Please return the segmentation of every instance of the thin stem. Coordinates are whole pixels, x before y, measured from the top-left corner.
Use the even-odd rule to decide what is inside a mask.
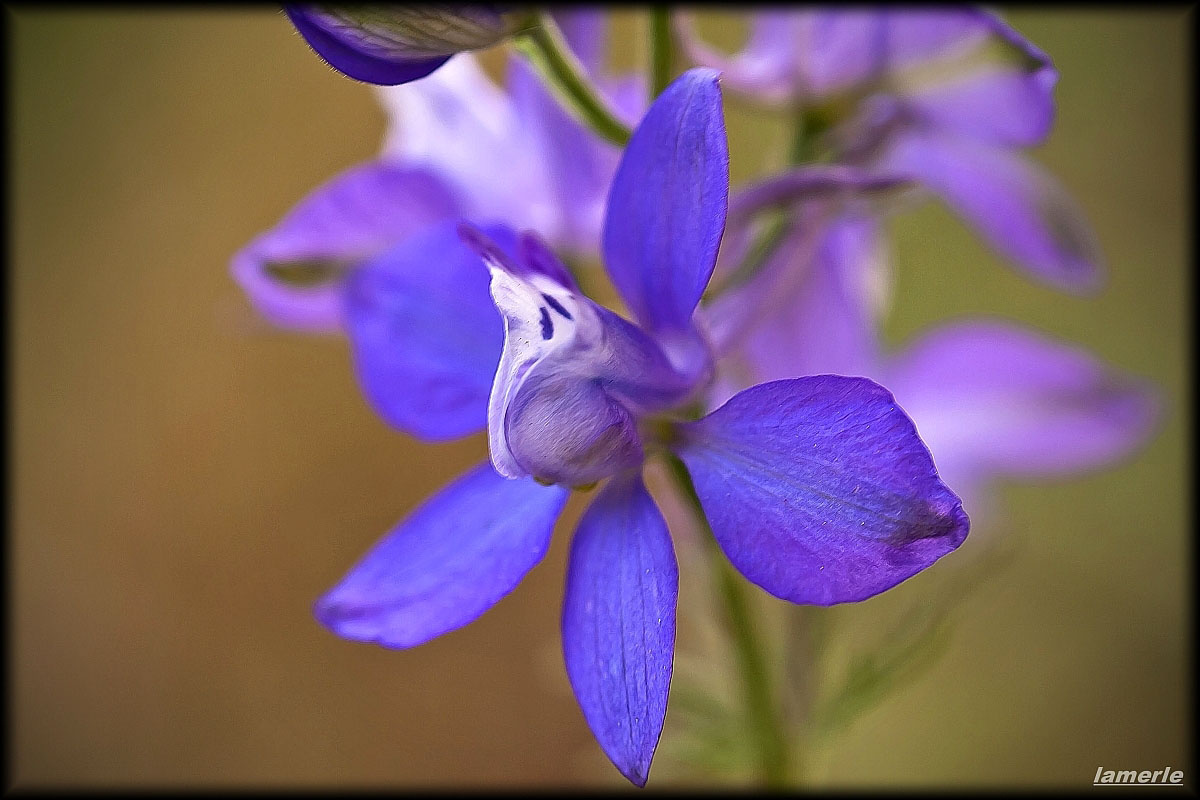
[[[655,6],[650,9],[650,45],[651,49],[650,68],[650,82],[651,100],[657,97],[671,82],[673,69],[673,55],[669,8],[665,6]]]
[[[602,137],[622,147],[629,142],[631,131],[617,116],[599,90],[593,85],[584,68],[570,48],[557,25],[548,13],[542,12],[538,17],[538,24],[514,40],[516,46],[527,58],[561,103],[578,119]]]
[[[716,585],[723,603],[723,608],[742,681],[743,696],[764,786],[775,789],[787,787],[789,774],[789,747],[784,731],[778,703],[771,689],[765,650],[758,638],[744,582],[727,561],[715,540],[686,467],[676,456],[666,456],[670,475],[704,531]]]

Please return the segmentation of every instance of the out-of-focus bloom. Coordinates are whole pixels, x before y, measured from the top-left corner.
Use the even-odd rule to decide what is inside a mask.
[[[695,61],[722,69],[728,86],[762,102],[794,106],[801,113],[819,159],[916,180],[948,204],[1002,254],[1036,278],[1062,289],[1084,290],[1097,284],[1100,259],[1094,236],[1075,203],[1054,179],[1022,154],[1022,149],[1041,143],[1050,130],[1054,113],[1052,91],[1058,77],[1048,56],[996,16],[984,10],[947,8],[932,10],[887,9],[775,10],[753,14],[750,37],[743,51],[727,57],[700,41],[685,15],[679,15],[681,39]]]
[[[753,582],[786,601],[824,605],[862,600],[906,580],[961,544],[969,524],[958,497],[939,479],[928,451],[888,391],[866,379],[824,375],[769,382],[738,393],[714,412],[695,420],[684,413],[713,375],[712,353],[694,315],[716,264],[727,212],[728,154],[717,73],[697,68],[676,79],[657,99],[629,141],[609,194],[602,245],[608,274],[637,322],[628,321],[585,297],[557,257],[531,233],[505,242],[502,229],[461,228],[491,272],[490,295],[501,315],[483,307],[487,290],[455,264],[438,286],[458,286],[459,302],[451,307],[414,300],[403,285],[390,298],[421,307],[427,338],[453,350],[465,332],[501,329],[493,343],[495,366],[486,415],[491,463],[481,465],[425,503],[387,535],[316,606],[317,617],[339,635],[392,647],[410,647],[470,622],[509,591],[541,558],[569,487],[607,481],[583,516],[571,546],[562,620],[563,647],[568,675],[585,717],[606,754],[631,782],[644,785],[664,718],[674,650],[677,567],[665,521],[642,483],[641,468],[648,452],[668,453],[684,462],[715,538],[734,566]],[[484,336],[460,352],[480,353],[479,360],[443,358],[436,367],[482,371]],[[430,363],[409,365],[419,383]],[[399,369],[388,377],[404,385],[410,376]]]
[[[287,16],[312,49],[333,68],[355,80],[382,85],[397,85],[423,78],[439,68],[455,53],[492,46],[515,32],[524,24],[525,14],[518,12],[503,12],[491,6],[425,6],[288,4],[284,6]]]
[[[814,373],[868,376],[889,387],[934,455],[940,476],[954,487],[978,521],[988,482],[997,478],[1037,480],[1068,475],[1114,462],[1147,439],[1157,416],[1156,392],[1144,381],[1110,367],[1084,350],[997,318],[966,318],[938,326],[896,353],[882,350],[877,331],[887,303],[890,268],[878,205],[868,198],[897,188],[848,168],[812,167],[764,186],[841,183],[842,192],[803,192],[786,235],[761,269],[749,280],[727,291],[703,309],[703,319],[722,366],[713,399],[717,401],[755,383]],[[743,199],[754,201],[764,187],[744,191]],[[723,256],[719,271],[731,271]]]
[[[491,220],[513,228],[538,227],[557,247],[589,257],[598,251],[604,199],[619,157],[616,148],[585,131],[557,105],[521,60],[510,60],[505,90],[491,83],[470,54],[461,56],[427,80],[404,87],[380,88],[380,97],[391,119],[379,159],[351,168],[312,192],[275,226],[261,234],[233,257],[232,272],[258,311],[273,324],[296,331],[347,332],[368,400],[389,423],[427,440],[458,436],[482,428],[487,396],[500,348],[473,349],[472,337],[503,336],[475,256],[458,238],[454,227],[460,218]],[[578,10],[559,15],[559,23],[577,55],[594,73],[599,70],[605,23],[601,12]],[[451,314],[471,296],[459,293],[459,281],[479,284],[491,324],[470,332],[455,327]],[[640,80],[607,80],[612,95],[633,117],[638,111]],[[455,359],[475,359],[484,376],[475,382],[464,381]],[[420,363],[428,367],[420,382],[394,382],[389,376]],[[445,310],[445,333],[426,319]],[[475,415],[455,415],[462,408],[474,408]]]

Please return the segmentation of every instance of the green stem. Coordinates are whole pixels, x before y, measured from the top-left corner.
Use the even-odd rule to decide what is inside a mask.
[[[536,26],[514,40],[516,46],[528,59],[562,104],[583,123],[602,137],[622,147],[629,142],[631,131],[617,116],[603,96],[589,79],[583,66],[571,50],[557,25],[548,13],[542,12],[538,17]]]
[[[650,43],[651,49],[650,80],[651,101],[656,97],[671,83],[673,67],[672,35],[670,25],[670,12],[667,6],[655,6],[650,9]]]
[[[727,561],[714,538],[687,469],[681,460],[672,455],[666,457],[669,471],[682,496],[694,513],[698,524],[704,529],[716,585],[723,603],[725,616],[742,681],[743,696],[764,785],[775,790],[788,786],[789,769],[788,760],[789,750],[777,701],[772,691],[765,649],[758,638],[744,582]]]

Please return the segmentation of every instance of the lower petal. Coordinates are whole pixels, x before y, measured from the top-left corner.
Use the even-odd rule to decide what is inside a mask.
[[[411,647],[470,623],[511,591],[546,552],[554,523],[569,493],[563,489],[541,486],[530,480],[513,481],[500,477],[484,463],[432,497],[378,542],[335,588],[319,600],[314,610],[318,619],[340,637],[395,648]]]
[[[665,522],[638,476],[628,475],[613,480],[594,501],[582,519],[571,546],[562,619],[562,637],[567,673],[586,720],[604,751],[623,775],[638,786],[644,786],[664,721],[672,669],[678,580],[674,551]]]

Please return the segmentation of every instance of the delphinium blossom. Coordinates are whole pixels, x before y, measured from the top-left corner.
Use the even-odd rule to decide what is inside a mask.
[[[963,542],[969,524],[958,497],[939,479],[929,452],[887,390],[867,379],[827,375],[793,378],[751,387],[699,419],[694,409],[713,372],[712,356],[694,314],[715,265],[726,218],[728,165],[722,104],[715,71],[698,69],[685,72],[658,97],[629,141],[609,194],[603,236],[606,271],[637,322],[631,322],[584,296],[567,269],[534,233],[514,237],[504,226],[463,224],[461,233],[483,257],[429,266],[410,261],[392,284],[393,330],[414,329],[442,350],[438,361],[409,359],[388,378],[423,386],[429,373],[453,370],[491,380],[486,416],[490,458],[422,505],[381,540],[315,608],[320,620],[341,636],[391,647],[412,647],[470,622],[508,593],[545,554],[552,527],[570,490],[603,482],[572,539],[562,618],[563,652],[572,688],[601,747],[629,781],[644,785],[665,715],[674,644],[677,568],[667,525],[641,480],[647,458],[676,459],[715,538],[734,568],[770,593],[791,602],[824,605],[861,600],[886,590],[930,565]],[[461,429],[482,425],[484,419],[465,409]]]
[[[430,441],[488,431],[489,458],[407,515],[316,606],[316,616],[336,634],[407,649],[471,622],[512,590],[543,556],[570,491],[597,491],[572,538],[562,616],[562,647],[569,681],[597,741],[620,771],[643,786],[661,732],[674,659],[677,570],[671,534],[641,475],[652,461],[667,464],[674,511],[689,507],[739,572],[775,597],[801,604],[840,604],[875,596],[928,567],[963,541],[986,482],[995,476],[1048,477],[1111,461],[1144,438],[1155,413],[1146,387],[1081,350],[995,319],[966,319],[941,327],[898,352],[885,352],[878,333],[888,303],[889,264],[883,221],[922,193],[937,194],[1022,270],[1052,287],[1079,290],[1096,286],[1099,260],[1094,238],[1075,205],[1022,151],[1048,134],[1056,73],[1046,55],[990,13],[971,9],[899,11],[881,9],[761,11],[744,51],[728,58],[701,42],[681,14],[677,34],[694,60],[723,70],[721,85],[742,99],[783,109],[799,123],[789,167],[730,194],[724,118],[716,71],[691,69],[660,93],[644,118],[640,75],[614,82],[603,74],[601,14],[584,10],[541,15],[483,8],[366,10],[288,7],[293,25],[328,63],[354,79],[383,84],[407,83],[377,90],[391,120],[380,157],[341,174],[304,200],[234,258],[234,274],[267,320],[291,330],[346,332],[363,392],[393,427]],[[585,296],[568,264],[599,257],[632,322]],[[510,57],[502,86],[489,81],[470,53],[521,30],[531,65]],[[666,85],[662,68],[651,69],[656,92]]]
[[[992,477],[1045,479],[1112,462],[1146,439],[1156,415],[1153,392],[1145,383],[1106,366],[1087,351],[998,319],[963,319],[940,327],[895,354],[883,352],[877,330],[887,308],[890,268],[883,219],[904,206],[883,190],[917,184],[937,193],[1025,271],[1058,288],[1081,289],[1096,285],[1098,252],[1088,225],[1062,188],[1018,151],[1045,138],[1053,120],[1055,72],[1046,54],[987,11],[965,9],[895,12],[889,10],[770,11],[755,15],[747,48],[729,60],[710,51],[684,26],[692,55],[727,68],[726,82],[760,100],[799,108],[809,153],[825,163],[796,167],[791,182],[840,176],[841,192],[801,197],[789,210],[793,216],[755,273],[725,283],[729,289],[705,308],[707,328],[719,352],[727,355],[719,397],[760,381],[820,372],[872,376],[891,388],[935,454],[940,472],[976,511],[982,507],[983,485]],[[745,214],[733,234],[742,246],[727,248],[717,274],[733,277],[746,254],[750,216]]]

